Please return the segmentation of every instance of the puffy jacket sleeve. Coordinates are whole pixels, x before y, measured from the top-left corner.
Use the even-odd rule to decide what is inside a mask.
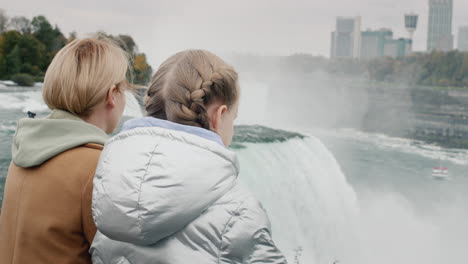
[[[253,244],[250,255],[248,257],[246,263],[270,263],[272,264],[287,263],[286,259],[281,252],[276,246],[273,241],[270,232],[266,229],[262,229],[257,232],[253,237]]]
[[[223,237],[223,241],[221,249],[221,263],[228,263],[237,262],[249,264],[254,263],[283,264],[288,262],[272,240],[270,222],[266,213],[261,204],[256,199],[247,199],[233,214],[230,221],[227,223]]]

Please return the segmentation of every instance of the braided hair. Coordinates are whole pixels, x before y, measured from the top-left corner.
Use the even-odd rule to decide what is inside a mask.
[[[230,107],[238,100],[238,90],[237,85],[238,74],[231,66],[225,63],[222,59],[208,51],[200,50],[188,50],[177,53],[165,61],[154,75],[152,81],[145,98],[145,106],[148,115],[156,118],[163,119],[182,124],[210,129],[210,121],[207,114],[207,107],[212,103],[216,101],[220,101]]]

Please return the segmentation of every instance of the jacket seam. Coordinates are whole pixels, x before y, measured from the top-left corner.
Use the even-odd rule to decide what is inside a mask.
[[[241,202],[237,208],[235,210],[233,214],[228,220],[225,225],[221,234],[221,240],[218,247],[218,252],[217,263],[220,264],[220,259],[222,250],[221,249],[224,239],[223,241],[225,234],[227,234],[228,230],[227,230],[229,225],[233,219],[233,218],[238,216],[237,214],[240,210],[244,202]]]
[[[23,176],[22,178],[20,191],[19,194],[20,196],[18,204],[19,204],[18,208],[16,208],[15,223],[16,223],[15,228],[15,234],[13,244],[14,245],[12,255],[11,254],[12,258],[11,260],[14,264],[15,257],[16,247],[17,249],[16,243],[18,235],[18,227],[17,223],[18,223],[19,212],[22,200],[23,195],[22,195],[25,179],[26,181],[26,177]]]
[[[102,151],[103,149],[103,145],[95,143],[87,143],[85,144],[77,147],[83,147],[97,150]]]
[[[80,181],[81,186],[80,195],[80,212],[81,218],[80,220],[81,224],[81,228],[83,232],[83,236],[86,238],[86,236],[84,230],[84,217],[83,212],[84,208],[83,201],[84,195],[84,191],[86,187],[86,183],[82,184],[84,183]],[[88,177],[88,182],[89,180],[90,174]],[[88,239],[84,239],[86,240]]]
[[[94,171],[92,171],[88,177],[86,182],[82,185],[80,195],[81,215],[81,223],[83,234],[86,240],[88,240],[86,236],[86,233],[84,219],[85,218],[84,213],[84,203],[83,205],[84,196],[86,189],[89,184],[93,182],[95,174],[96,174],[97,167]],[[87,241],[88,243],[89,246],[91,246],[92,241]],[[93,219],[94,221],[94,217],[92,214]],[[101,150],[96,149],[96,150],[101,151]],[[92,204],[92,200],[91,199],[91,204]],[[91,205],[91,210],[92,208],[92,206]]]
[[[138,211],[139,212],[138,215],[137,226],[140,231],[142,238],[144,241],[144,236],[142,230],[142,223],[141,207],[140,203],[141,197],[142,187],[143,183],[145,180],[148,173],[148,170],[155,153],[155,151],[158,146],[158,144],[155,144],[155,145],[152,151],[151,150],[151,155],[146,165],[145,171],[143,175],[143,177],[140,182],[140,185],[138,189],[137,212]]]

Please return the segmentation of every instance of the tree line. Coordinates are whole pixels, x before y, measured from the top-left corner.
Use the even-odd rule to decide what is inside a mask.
[[[308,54],[296,54],[288,56],[262,56],[250,54],[237,54],[233,59],[234,64],[242,71],[256,73],[261,76],[270,76],[274,73],[283,74],[287,73],[300,74],[305,74],[320,71],[328,73],[336,76],[344,76],[364,78],[373,81],[393,83],[406,83],[412,85],[447,87],[464,87],[468,88],[468,52],[463,52],[455,50],[447,52],[435,51],[428,53],[414,53],[406,57],[398,58],[384,57],[367,60],[340,58],[330,59],[323,57],[315,56]]]
[[[21,16],[9,18],[4,10],[0,10],[0,79],[16,81],[24,85],[32,85],[36,82],[42,82],[48,66],[58,51],[68,43],[76,39],[77,34],[73,32],[67,37],[63,34],[57,25],[53,26],[43,15],[36,16],[31,19]],[[145,53],[140,52],[136,43],[132,37],[128,35],[119,35],[115,36],[107,34],[104,32],[97,32],[98,35],[102,35],[110,38],[116,41],[124,50],[130,54],[132,69],[129,75],[132,79],[131,81],[136,84],[145,84],[150,80],[152,73],[152,68],[147,62]]]

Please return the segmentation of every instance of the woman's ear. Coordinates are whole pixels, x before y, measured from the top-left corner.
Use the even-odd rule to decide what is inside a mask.
[[[212,109],[210,117],[210,128],[215,132],[219,132],[224,116],[228,109],[226,105],[218,105]]]
[[[120,91],[118,91],[118,87],[115,85],[113,85],[109,90],[106,97],[106,107],[110,108],[114,108],[116,104],[116,99],[115,94]]]

